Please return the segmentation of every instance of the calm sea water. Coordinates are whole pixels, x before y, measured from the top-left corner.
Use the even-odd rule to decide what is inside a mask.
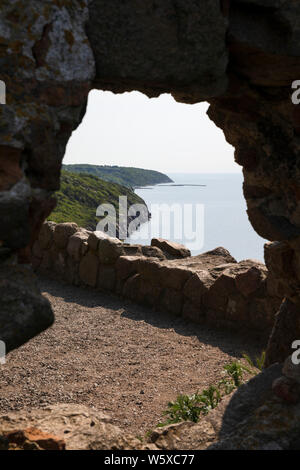
[[[132,243],[150,244],[152,237],[166,237],[174,241],[181,242],[191,249],[193,255],[198,254],[222,246],[228,249],[238,261],[251,258],[263,261],[263,246],[266,241],[257,235],[249,222],[246,210],[246,205],[242,192],[243,175],[237,174],[175,174],[169,173],[168,175],[175,183],[184,186],[162,185],[138,189],[135,192],[144,199],[152,214],[152,220],[148,223],[142,225],[139,230],[132,234],[128,241]],[[196,231],[196,225],[198,229],[193,241],[190,237],[183,236],[184,227],[187,232]],[[175,205],[176,216],[169,216],[168,207]]]

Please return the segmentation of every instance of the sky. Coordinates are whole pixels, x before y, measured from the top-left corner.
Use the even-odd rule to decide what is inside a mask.
[[[203,103],[192,105],[178,103],[169,95],[165,94],[157,98],[150,99],[139,92],[134,92],[115,95],[114,93],[92,90],[89,95],[87,112],[81,124],[73,133],[67,147],[64,160],[64,164],[85,163],[103,165],[131,166],[160,171],[166,173],[241,173],[241,167],[236,164],[233,157],[234,151],[233,147],[227,143],[222,131],[216,127],[206,114],[208,103]]]

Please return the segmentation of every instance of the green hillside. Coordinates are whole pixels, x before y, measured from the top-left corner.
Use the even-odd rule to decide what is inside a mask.
[[[73,165],[63,165],[64,170],[79,173],[88,173],[99,177],[106,181],[110,181],[116,183],[129,187],[134,188],[142,186],[159,184],[164,183],[171,183],[172,181],[167,175],[153,170],[146,170],[137,168],[113,166],[104,166],[84,164],[75,164]]]
[[[121,185],[105,181],[91,174],[79,174],[67,172],[63,170],[61,177],[61,188],[56,194],[57,202],[57,206],[47,219],[57,223],[70,222],[75,222],[80,226],[94,231],[99,220],[96,216],[96,210],[99,205],[105,203],[113,204],[119,214],[119,196],[127,196],[128,200],[128,205],[137,204],[145,204],[143,200],[130,189]]]

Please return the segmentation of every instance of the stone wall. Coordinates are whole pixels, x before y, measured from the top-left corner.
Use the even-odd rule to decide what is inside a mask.
[[[219,248],[207,253],[192,257],[187,249],[181,245],[159,239],[153,239],[151,246],[131,245],[123,243],[118,239],[109,237],[101,232],[90,232],[72,223],[58,224],[47,222],[43,226],[38,239],[33,248],[33,264],[36,269],[61,278],[71,284],[91,287],[100,290],[112,292],[138,303],[201,323],[205,322],[215,327],[225,327],[267,337],[273,325],[276,311],[279,307],[281,299],[276,293],[276,282],[270,276],[265,266],[257,261],[247,260],[237,263],[227,250]]]

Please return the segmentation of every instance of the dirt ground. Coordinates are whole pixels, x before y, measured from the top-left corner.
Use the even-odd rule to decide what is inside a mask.
[[[240,338],[235,334],[194,324],[161,312],[156,312],[116,297],[86,289],[71,286],[52,280],[40,279],[41,289],[51,302],[55,312],[56,320],[54,326],[17,350],[9,354],[5,365],[0,366],[0,413],[27,407],[42,407],[48,404],[65,403],[77,403],[92,406],[110,415],[116,425],[138,436],[155,427],[162,419],[162,414],[168,402],[181,393],[191,394],[217,382],[222,376],[223,365],[236,358],[240,358],[242,353],[255,354],[261,352],[262,345],[244,337]]]

